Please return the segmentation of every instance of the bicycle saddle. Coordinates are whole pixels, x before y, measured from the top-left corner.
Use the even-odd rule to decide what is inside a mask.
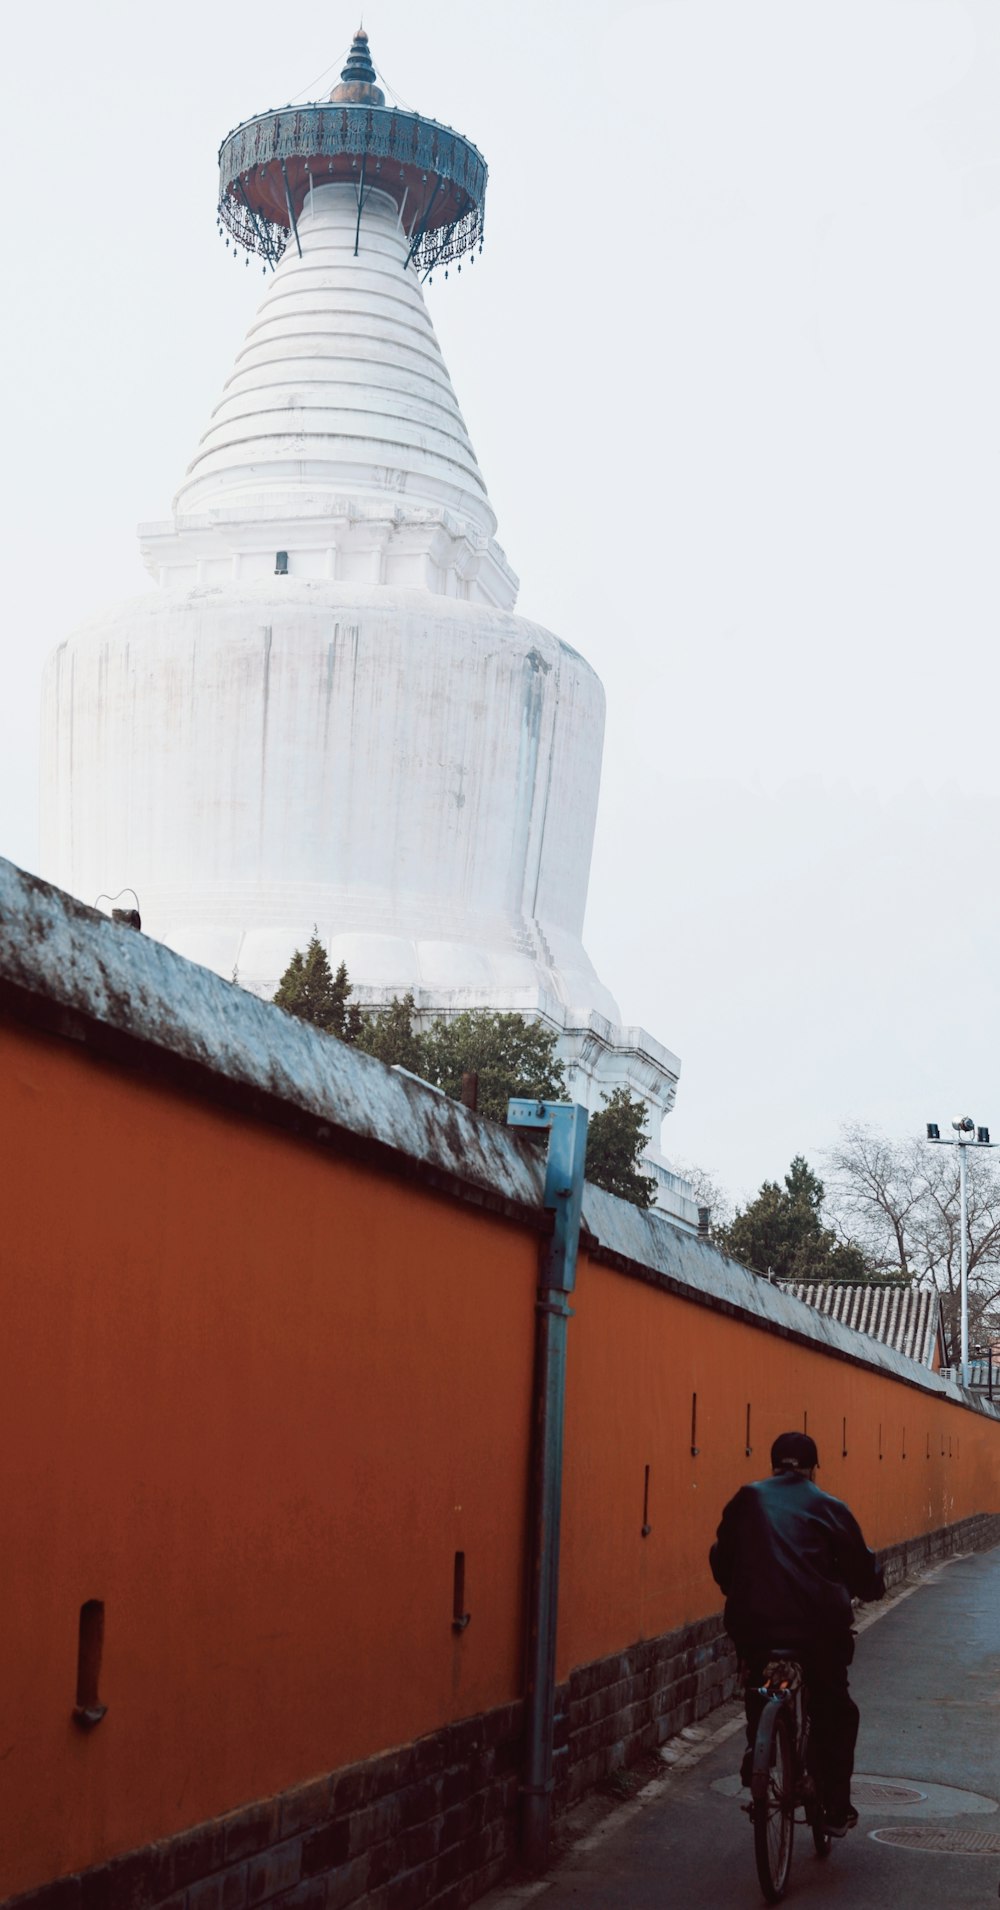
[[[769,1658],[764,1667],[761,1683],[762,1687],[792,1691],[796,1690],[804,1683],[801,1665],[797,1657],[789,1652],[776,1651]]]

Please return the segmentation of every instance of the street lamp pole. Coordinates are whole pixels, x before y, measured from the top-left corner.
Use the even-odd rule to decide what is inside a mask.
[[[968,1311],[968,1213],[967,1142],[960,1134],[957,1143],[958,1149],[960,1189],[960,1230],[961,1352],[961,1373],[963,1386],[968,1387],[970,1378],[969,1357]]]
[[[960,1329],[961,1340],[960,1357],[961,1384],[967,1388],[970,1382],[968,1319],[968,1199],[967,1150],[970,1145],[990,1149],[997,1145],[990,1142],[989,1128],[975,1125],[971,1117],[960,1117],[950,1123],[956,1135],[954,1140],[942,1139],[937,1123],[927,1123],[927,1141],[936,1144],[958,1147],[960,1194],[960,1296],[961,1300]]]

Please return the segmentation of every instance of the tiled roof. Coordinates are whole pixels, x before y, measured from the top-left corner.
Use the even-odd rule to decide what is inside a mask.
[[[873,1284],[830,1281],[806,1283],[775,1279],[785,1292],[852,1328],[865,1333],[922,1364],[931,1366],[940,1325],[940,1300],[935,1290],[918,1288],[899,1283]]]

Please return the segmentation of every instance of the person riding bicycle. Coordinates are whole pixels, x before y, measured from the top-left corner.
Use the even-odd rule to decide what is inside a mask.
[[[793,1654],[801,1663],[809,1696],[812,1766],[830,1835],[842,1836],[858,1822],[849,1796],[860,1713],[849,1694],[847,1668],[853,1658],[852,1597],[871,1602],[885,1595],[884,1577],[847,1505],[820,1490],[813,1481],[819,1462],[815,1441],[805,1433],[787,1432],[776,1438],[771,1450],[772,1476],[745,1486],[726,1504],[710,1556],[711,1573],[726,1596],[724,1623],[746,1671],[747,1751],[740,1770],[744,1784],[749,1782],[755,1732],[763,1701],[757,1689],[768,1657],[777,1649]]]

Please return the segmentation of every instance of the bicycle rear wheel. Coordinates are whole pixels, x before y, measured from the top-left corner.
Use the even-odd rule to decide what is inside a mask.
[[[756,1869],[766,1901],[777,1904],[785,1895],[791,1863],[794,1829],[794,1753],[788,1717],[783,1703],[767,1702],[762,1711],[755,1739],[751,1788]]]

